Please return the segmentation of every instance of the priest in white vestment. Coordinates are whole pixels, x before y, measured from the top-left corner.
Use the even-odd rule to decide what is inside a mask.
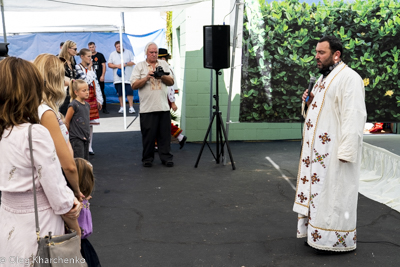
[[[306,104],[308,108],[305,117],[305,123],[303,133],[303,142],[298,174],[295,201],[293,209],[298,215],[297,238],[307,237],[307,242],[311,247],[321,250],[342,252],[356,249],[357,234],[356,227],[358,192],[364,125],[366,121],[365,92],[362,78],[341,60],[343,48],[341,42],[336,37],[326,36],[320,39],[316,47],[316,62],[321,74],[314,87]],[[303,102],[308,95],[307,90],[303,95]]]

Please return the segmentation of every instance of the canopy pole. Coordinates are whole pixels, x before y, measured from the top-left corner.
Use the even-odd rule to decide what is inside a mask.
[[[124,16],[124,12],[121,12],[122,26],[122,32],[125,33],[125,25]]]
[[[213,71],[211,68],[210,73],[210,104],[209,117],[210,123],[213,117]],[[212,13],[211,25],[214,25],[214,9],[215,3],[214,5],[214,0],[212,0]],[[209,141],[211,144],[212,140],[212,131],[210,131],[209,134]]]
[[[233,81],[235,65],[236,44],[237,42],[237,30],[238,18],[239,14],[240,0],[236,0],[235,5],[236,10],[235,10],[234,31],[233,35],[232,52],[231,66],[230,81],[229,87],[228,102],[227,113],[226,126],[225,124],[227,139],[229,135],[230,118],[231,104],[232,93]],[[226,165],[226,157],[224,157],[223,162],[224,165]]]
[[[120,45],[121,66],[122,90],[122,95],[123,109],[124,129],[125,130],[127,129],[126,118],[126,104],[125,85],[125,79],[124,60],[123,55],[124,51],[123,46],[123,35],[122,35],[124,20],[124,16],[122,11],[121,13],[121,18],[122,22],[120,28],[119,26]]]
[[[7,43],[7,37],[5,23],[4,7],[4,5],[3,0],[0,0],[1,11],[2,17],[3,31],[4,43]]]

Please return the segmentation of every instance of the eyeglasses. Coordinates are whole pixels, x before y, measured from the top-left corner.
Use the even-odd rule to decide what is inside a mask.
[[[77,48],[69,48],[74,50],[77,51]]]

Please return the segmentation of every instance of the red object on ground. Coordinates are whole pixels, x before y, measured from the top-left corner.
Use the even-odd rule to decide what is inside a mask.
[[[383,123],[375,123],[373,128],[368,131],[371,133],[377,132],[383,129]]]

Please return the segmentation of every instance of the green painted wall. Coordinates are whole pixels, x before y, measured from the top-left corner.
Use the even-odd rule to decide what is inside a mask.
[[[210,90],[211,70],[203,68],[203,25],[211,25],[211,0],[187,9],[173,12],[173,54],[172,63],[175,69],[178,86],[181,90],[176,102],[179,108],[181,128],[184,130],[184,134],[188,136],[188,141],[203,141],[209,124],[210,104]],[[232,122],[229,127],[229,140],[270,140],[301,139],[301,123],[234,123],[239,121],[240,91],[240,77],[241,49],[236,49],[236,66],[240,66],[235,69],[234,75],[233,94],[231,108],[231,115],[230,119]],[[219,87],[220,107],[224,123],[227,117],[227,111],[229,87],[230,69],[224,69],[219,77]],[[223,17],[230,12],[231,4],[229,0],[223,0],[215,2],[215,24],[222,24]],[[215,94],[215,71],[213,70],[214,87],[213,94]],[[215,122],[213,128],[213,140],[215,140]],[[230,20],[226,20],[228,24]]]

